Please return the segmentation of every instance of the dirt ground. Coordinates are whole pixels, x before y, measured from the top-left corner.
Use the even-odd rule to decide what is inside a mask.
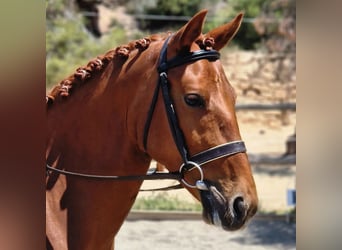
[[[149,221],[145,220],[133,221],[126,221],[120,231],[115,240],[115,250],[133,250],[137,249],[142,250],[205,250],[209,249],[216,250],[222,250],[226,249],[233,250],[289,250],[296,249],[296,242],[295,244],[296,235],[295,224],[286,222],[281,220],[262,220],[254,219],[244,230],[233,232],[227,232],[206,224],[202,221]]]

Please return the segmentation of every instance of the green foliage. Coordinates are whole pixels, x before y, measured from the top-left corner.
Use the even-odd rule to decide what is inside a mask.
[[[146,14],[170,15],[181,16],[191,16],[197,12],[203,0],[157,0],[156,5],[155,7],[145,9]]]
[[[234,13],[231,17],[235,14],[240,13],[238,12],[243,12],[245,18],[254,18],[259,16],[264,6],[272,0],[231,0],[230,2],[232,9]],[[248,22],[243,22],[238,32],[235,37],[235,42],[239,44],[240,47],[247,50],[251,49],[255,49],[261,41],[261,37],[256,31],[253,24]]]
[[[269,2],[271,1],[269,0],[230,0],[230,4],[232,5],[233,10],[238,11],[243,11],[247,17],[255,17],[259,15],[263,6]]]
[[[122,44],[126,41],[126,38],[124,30],[120,28],[114,29],[108,34],[97,40],[84,30],[80,22],[71,22],[63,20],[56,25],[58,26],[46,32],[46,82],[48,86],[53,85],[57,83],[75,71],[76,68],[86,65],[88,61],[98,55],[103,54],[110,49]]]
[[[288,16],[295,7],[295,1],[293,0],[230,0],[229,4],[231,4],[233,12],[236,13],[241,11],[245,13],[245,18],[256,18],[260,20],[260,18],[269,19],[265,26],[265,32],[258,34],[253,23],[248,22],[241,25],[240,29],[235,38],[235,39],[243,49],[254,49],[260,46],[261,42],[269,39],[272,35],[278,33],[279,23],[282,19]]]
[[[175,210],[180,211],[201,211],[202,208],[200,203],[193,203],[184,201],[179,199],[180,198],[170,196],[166,193],[159,193],[156,195],[148,197],[144,197],[138,198],[135,202],[133,206],[133,209],[140,210],[166,210],[171,211]]]
[[[145,13],[143,14],[154,15],[177,16],[192,16],[198,12],[201,8],[203,2],[206,2],[203,0],[156,0],[155,6],[151,7],[145,7],[143,11]],[[168,20],[147,20],[139,24],[143,30],[144,29],[156,30],[161,29],[172,29],[181,25],[179,24],[185,23],[183,19],[178,22],[177,20],[170,21]]]
[[[92,35],[85,30],[83,20],[81,16],[71,12],[71,10],[66,8],[62,0],[57,1],[52,1],[48,4],[47,9],[46,36],[46,84],[48,88],[51,86],[56,84],[74,72],[79,66],[85,66],[88,62],[90,60],[98,55],[103,54],[107,51],[128,41],[124,30],[120,27],[115,27],[109,33],[104,35],[99,39],[94,38]],[[64,14],[69,11],[69,14]]]
[[[249,20],[260,16],[265,8],[273,1],[269,0],[230,0],[227,4],[222,6],[219,10],[215,12],[211,22],[210,22],[204,27],[208,30],[219,26],[229,21],[235,17],[240,12],[244,13],[244,21],[241,25],[239,30],[232,42],[242,48],[248,50],[257,48],[261,42],[262,38],[256,31],[254,25]]]
[[[46,0],[46,16],[47,20],[50,20],[59,16],[63,16],[66,9],[67,1],[69,0]]]

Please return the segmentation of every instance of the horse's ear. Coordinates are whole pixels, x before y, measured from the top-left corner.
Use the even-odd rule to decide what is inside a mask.
[[[181,51],[189,51],[192,43],[197,40],[198,37],[202,34],[202,30],[205,18],[206,15],[208,11],[206,10],[202,10],[195,15],[181,28],[176,32],[169,44],[169,47],[173,47],[176,51],[177,53]]]
[[[241,24],[243,16],[243,13],[239,13],[233,20],[228,23],[221,26],[210,31],[206,34],[205,33],[205,37],[210,37],[214,38],[215,43],[213,47],[215,50],[219,50],[225,46],[234,37],[238,30]]]

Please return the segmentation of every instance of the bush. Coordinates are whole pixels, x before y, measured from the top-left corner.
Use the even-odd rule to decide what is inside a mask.
[[[156,5],[155,7],[147,8],[145,11],[146,14],[168,15],[181,16],[191,16],[198,11],[200,6],[202,2],[202,0],[166,0],[168,1],[162,0],[157,0]]]
[[[144,7],[144,14],[151,15],[179,16],[188,16],[190,17],[197,13],[201,8],[203,0],[157,0],[155,6],[151,7]],[[169,21],[171,20],[146,20],[140,23],[140,28],[145,29],[153,30],[166,29],[173,29],[174,27],[178,27],[187,21],[182,20],[176,21],[178,20]]]
[[[235,42],[242,48],[248,50],[255,49],[261,42],[261,36],[257,33],[253,24],[249,22],[243,22],[239,30],[234,39]],[[266,3],[271,0],[231,0],[230,3],[234,14],[229,17],[233,18],[234,15],[240,12],[243,12],[245,18],[254,18],[260,15],[263,7]]]
[[[244,11],[246,18],[257,18],[253,23],[243,23],[235,39],[243,49],[254,49],[259,47],[260,45],[265,46],[265,42],[274,36],[279,36],[280,26],[285,27],[280,23],[285,22],[289,23],[289,17],[295,24],[295,0],[230,0],[234,12]],[[256,30],[257,23],[259,23],[258,33]],[[260,22],[262,23],[262,27],[260,27]]]
[[[74,72],[78,67],[86,65],[90,60],[98,55],[102,54],[111,49],[128,41],[124,30],[120,27],[113,28],[111,32],[104,35],[99,39],[95,38],[85,29],[82,17],[76,13],[70,14],[72,10],[62,9],[58,4],[58,8],[51,3],[50,3],[47,10],[47,14],[46,35],[46,84],[48,88],[56,84]],[[61,2],[57,1],[53,3],[57,4]],[[54,10],[58,9],[58,12]]]

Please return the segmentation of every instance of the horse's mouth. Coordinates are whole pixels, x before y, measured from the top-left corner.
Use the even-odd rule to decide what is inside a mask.
[[[210,224],[217,226],[230,231],[237,230],[243,227],[247,219],[247,213],[248,207],[240,196],[233,199],[231,198],[227,200],[218,190],[215,186],[206,181],[206,184],[209,190],[200,190],[201,200],[203,208],[203,217],[204,221]]]

